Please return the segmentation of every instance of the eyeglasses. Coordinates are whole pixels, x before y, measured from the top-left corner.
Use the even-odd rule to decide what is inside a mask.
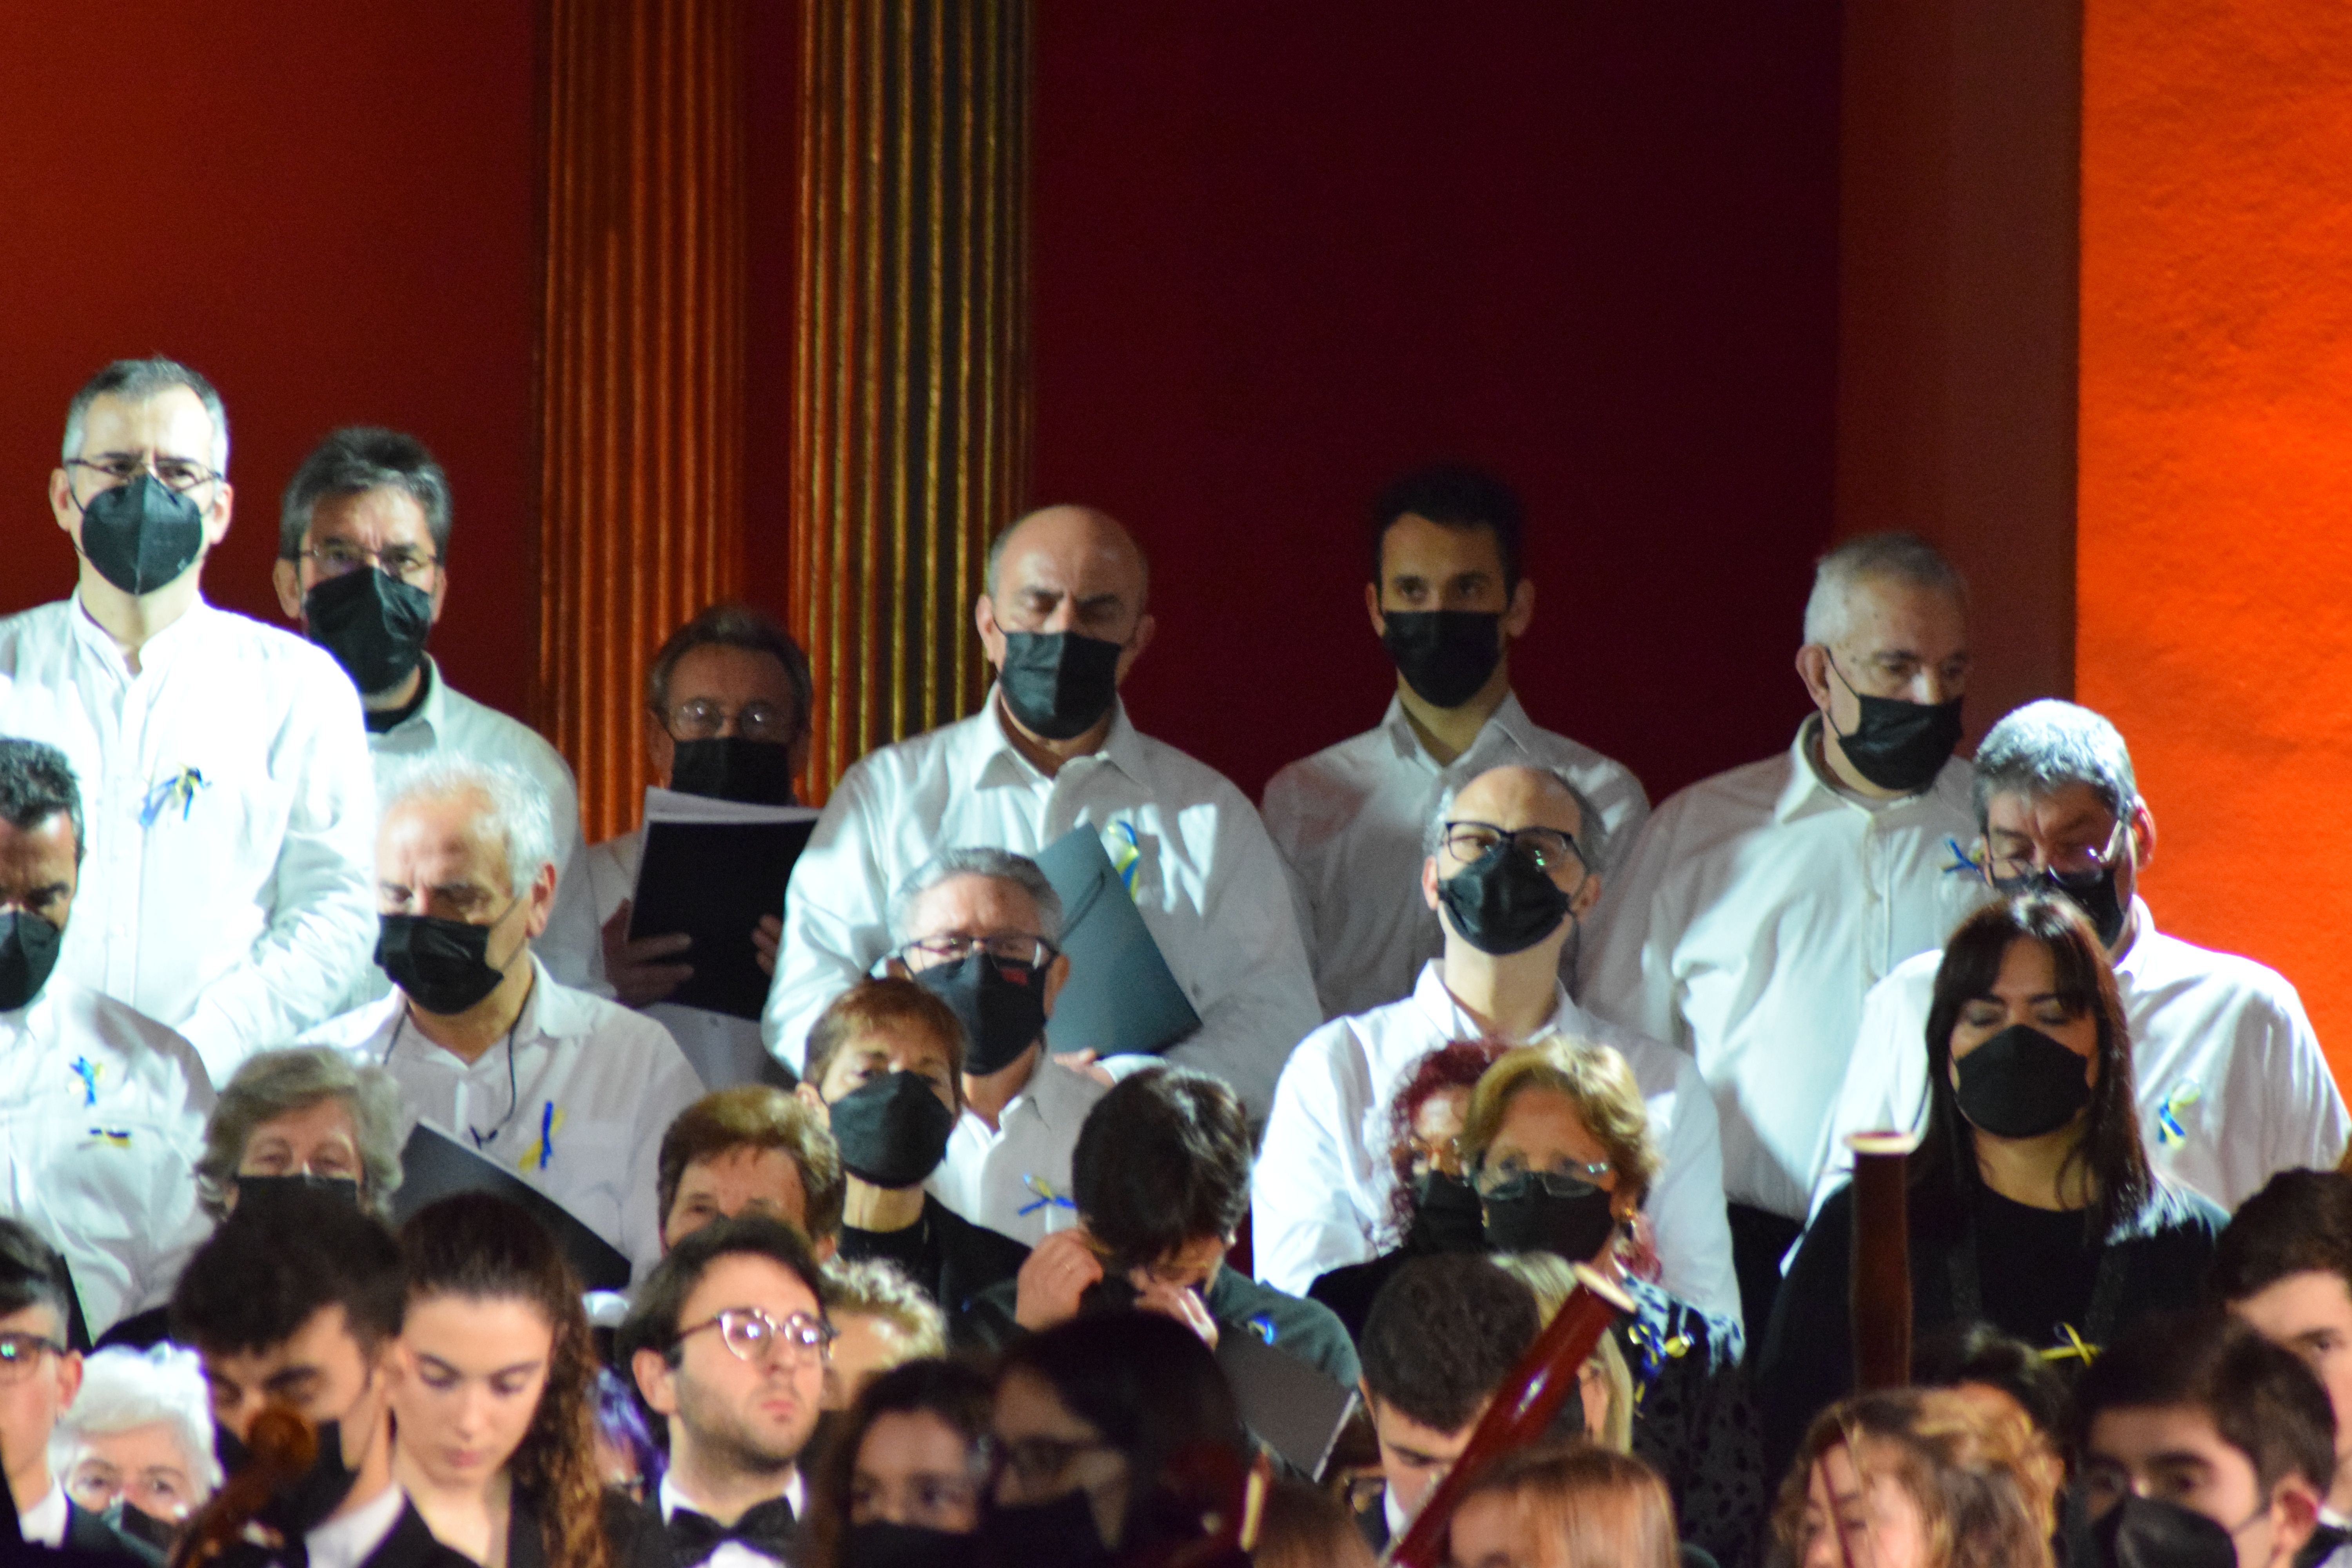
[[[1538,826],[1507,829],[1489,824],[1467,820],[1444,823],[1442,842],[1458,859],[1465,863],[1478,860],[1502,847],[1514,847],[1544,871],[1585,863],[1573,837],[1559,829]]]
[[[824,1359],[837,1331],[824,1321],[797,1312],[779,1322],[756,1308],[730,1308],[702,1322],[681,1330],[676,1342],[681,1344],[688,1337],[716,1326],[728,1351],[739,1359],[757,1365],[779,1355],[789,1363]]]
[[[63,1355],[66,1347],[43,1336],[21,1332],[0,1333],[0,1385],[19,1383],[30,1376],[44,1352]]]
[[[977,949],[988,954],[1009,982],[1026,983],[1029,972],[1048,966],[1059,950],[1042,937],[1018,933],[997,933],[986,936],[944,935],[910,942],[899,950],[898,958],[911,971],[920,971],[962,961]]]
[[[152,472],[159,482],[174,492],[184,494],[201,485],[221,479],[224,476],[192,459],[156,456],[152,458],[133,454],[112,454],[96,459],[67,458],[64,467],[88,469],[110,481],[105,488],[129,483],[142,472]]]
[[[420,579],[437,563],[438,557],[410,547],[394,547],[380,551],[368,550],[346,542],[331,541],[298,552],[298,555],[311,560],[322,576],[339,577],[370,565],[394,578],[414,586],[423,586]]]
[[[675,740],[717,739],[732,721],[736,736],[750,741],[783,744],[797,739],[793,714],[763,700],[753,700],[732,711],[712,699],[694,699],[670,708],[666,721]]]
[[[2009,896],[2031,890],[2046,879],[2062,889],[2071,881],[2099,879],[2125,854],[2124,839],[2127,825],[2126,817],[2118,816],[2104,847],[2096,849],[2062,850],[2045,866],[2037,866],[2032,858],[1990,858],[1985,862],[1985,877],[1998,891]]]
[[[1071,1440],[1035,1436],[997,1442],[995,1455],[1000,1471],[1009,1469],[1024,1493],[1034,1497],[1037,1492],[1051,1488],[1066,1472],[1070,1463],[1081,1454],[1112,1449],[1115,1446],[1101,1438]]]
[[[1530,1195],[1538,1189],[1555,1199],[1584,1198],[1600,1190],[1598,1184],[1613,1169],[1609,1162],[1565,1162],[1544,1170],[1532,1170],[1515,1155],[1492,1167],[1480,1167],[1474,1183],[1481,1197],[1511,1198]]]

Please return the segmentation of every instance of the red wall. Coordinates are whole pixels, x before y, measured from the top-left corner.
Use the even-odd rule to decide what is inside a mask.
[[[1139,723],[1221,767],[1253,794],[1277,765],[1372,723],[1394,679],[1363,620],[1362,512],[1386,478],[1429,455],[1459,454],[1498,465],[1528,501],[1538,617],[1515,668],[1533,716],[1632,763],[1657,796],[1710,771],[1784,747],[1806,700],[1790,668],[1811,559],[1830,539],[1836,346],[1839,8],[1826,1],[1588,6],[1529,0],[1443,7],[1386,0],[1193,0],[1173,6],[1045,3],[1037,28],[1034,278],[1038,499],[1093,501],[1130,521],[1153,552],[1160,637],[1129,688]]]
[[[450,605],[433,645],[457,686],[490,703],[520,711],[528,692],[534,515],[532,363],[537,306],[533,6],[409,0],[397,6],[320,5],[310,0],[121,0],[103,5],[19,4],[0,7],[0,437],[1,612],[61,596],[75,582],[71,547],[55,529],[44,496],[70,394],[109,358],[164,351],[213,378],[229,407],[236,507],[230,535],[205,569],[213,602],[278,621],[268,573],[276,554],[278,494],[299,458],[332,425],[366,420],[410,429],[429,444],[452,474],[457,520]]]

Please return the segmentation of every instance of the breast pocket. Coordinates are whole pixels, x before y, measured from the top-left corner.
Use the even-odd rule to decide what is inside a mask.
[[[519,1174],[534,1184],[591,1229],[618,1247],[623,1237],[623,1214],[631,1190],[635,1152],[630,1123],[609,1119],[574,1118],[557,1103],[551,1114],[543,1101],[526,1146],[517,1162]]]

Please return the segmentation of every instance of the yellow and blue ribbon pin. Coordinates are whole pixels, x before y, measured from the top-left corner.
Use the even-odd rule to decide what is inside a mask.
[[[539,1137],[523,1153],[518,1161],[518,1168],[522,1171],[544,1170],[551,1159],[553,1133],[564,1125],[564,1113],[551,1100],[543,1103]]]
[[[201,772],[194,767],[183,767],[176,773],[154,785],[144,798],[140,816],[142,828],[150,827],[176,804],[184,822],[188,817],[196,793],[208,785]]]
[[[1135,878],[1140,860],[1139,838],[1131,822],[1118,820],[1108,825],[1106,847],[1112,866],[1131,900],[1135,894]]]
[[[1016,1216],[1024,1216],[1045,1208],[1055,1206],[1075,1212],[1075,1204],[1070,1198],[1055,1191],[1051,1184],[1031,1173],[1024,1173],[1022,1178],[1024,1187],[1036,1195],[1034,1200],[1016,1210]]]
[[[2175,1086],[2158,1107],[2156,1114],[2158,1145],[2167,1148],[2177,1147],[2187,1141],[2188,1133],[2178,1114],[2201,1099],[2201,1088],[2193,1081]]]
[[[2044,1349],[2038,1352],[2044,1361],[2080,1360],[2086,1367],[2094,1361],[2098,1352],[2097,1348],[2089,1344],[2073,1325],[2062,1322],[2055,1326],[2057,1332],[2067,1343]]]
[[[75,1058],[71,1064],[72,1070],[80,1080],[83,1087],[85,1107],[96,1106],[99,1089],[100,1065],[84,1057]]]

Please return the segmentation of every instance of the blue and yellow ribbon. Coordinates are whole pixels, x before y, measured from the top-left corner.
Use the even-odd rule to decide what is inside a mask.
[[[1979,876],[1983,873],[1983,863],[1973,857],[1961,845],[1956,837],[1947,837],[1946,847],[1954,858],[1953,863],[1941,868],[1948,874]]]
[[[2073,1325],[2062,1322],[2056,1326],[2056,1332],[2066,1343],[2043,1349],[2039,1352],[2042,1359],[2049,1361],[2078,1360],[2087,1367],[2098,1354],[2098,1348],[2088,1343]]]
[[[539,1137],[522,1154],[518,1162],[518,1169],[527,1173],[535,1170],[544,1171],[551,1159],[553,1151],[553,1133],[563,1126],[565,1119],[563,1112],[550,1100],[543,1103]]]
[[[114,1130],[94,1127],[89,1129],[89,1136],[115,1147],[128,1149],[132,1142],[131,1130]]]
[[[207,782],[197,768],[184,766],[174,774],[153,786],[144,798],[140,816],[142,828],[150,827],[175,804],[184,820],[187,820],[196,792],[207,786]]]
[[[1141,858],[1139,835],[1130,821],[1118,820],[1108,823],[1108,840],[1106,847],[1112,866],[1131,900],[1135,897],[1135,879]]]
[[[2174,1148],[2187,1142],[2188,1133],[2178,1114],[2201,1099],[2201,1087],[2192,1082],[2180,1084],[2170,1090],[2157,1110],[2158,1141],[2160,1147]]]
[[[84,1057],[75,1058],[71,1064],[72,1069],[82,1083],[85,1096],[85,1107],[95,1106],[98,1100],[100,1065]]]
[[[1055,1206],[1075,1212],[1075,1204],[1070,1198],[1055,1191],[1051,1184],[1032,1173],[1024,1173],[1022,1178],[1024,1187],[1036,1195],[1035,1199],[1016,1210],[1016,1217],[1023,1217],[1050,1206]]]

